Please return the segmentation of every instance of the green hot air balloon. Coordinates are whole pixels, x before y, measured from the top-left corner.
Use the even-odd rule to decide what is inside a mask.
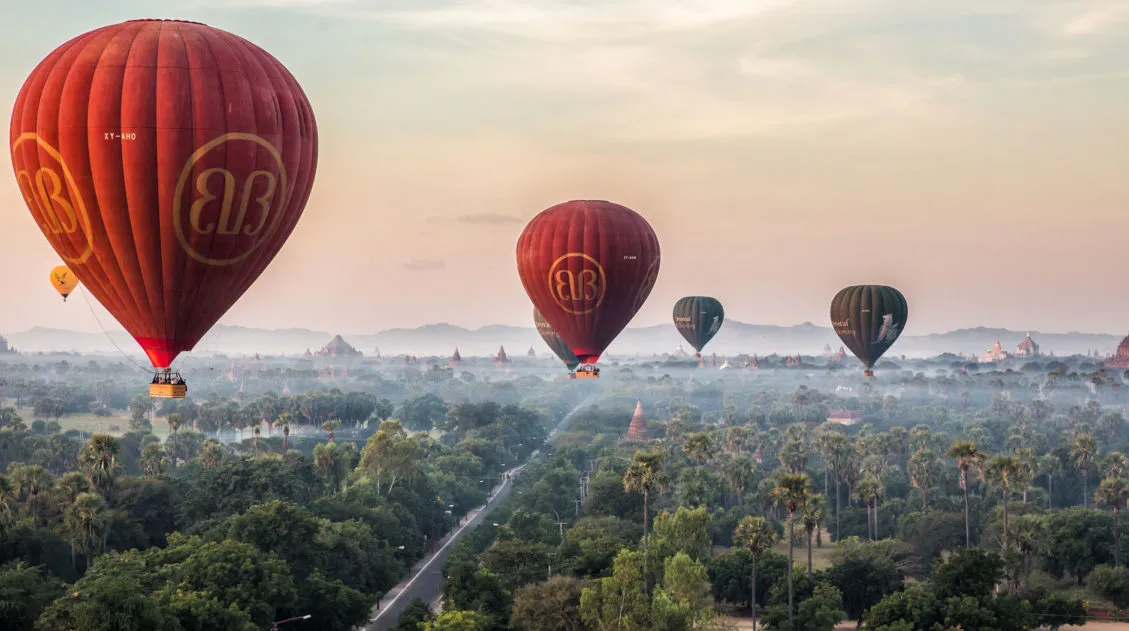
[[[724,310],[721,303],[717,299],[710,297],[693,296],[683,298],[677,301],[673,310],[673,317],[675,326],[682,335],[696,350],[695,358],[700,358],[700,353],[703,347],[716,335],[724,320]]]
[[[534,319],[538,333],[550,348],[562,361],[570,372],[570,378],[573,378],[573,373],[579,364],[579,360],[568,345],[557,333],[536,308],[534,308]]]
[[[830,316],[834,330],[847,347],[861,360],[866,369],[864,375],[873,377],[873,365],[893,344],[904,329],[908,316],[908,305],[903,295],[893,287],[878,285],[860,285],[847,287],[838,292],[831,303]]]

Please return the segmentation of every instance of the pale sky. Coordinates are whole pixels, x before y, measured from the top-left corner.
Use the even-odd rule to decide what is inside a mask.
[[[444,321],[472,328],[494,323],[532,325],[530,304],[516,276],[514,246],[525,221],[546,207],[570,199],[608,199],[632,207],[652,222],[664,256],[656,288],[633,325],[669,323],[672,303],[682,295],[716,295],[730,318],[760,324],[826,323],[832,294],[848,283],[887,283],[900,288],[910,302],[910,335],[978,325],[1049,331],[1125,332],[1129,327],[1129,300],[1124,259],[1129,227],[1129,0],[38,0],[4,3],[4,33],[0,41],[0,109],[6,124],[19,87],[36,64],[57,45],[92,28],[140,17],[190,18],[240,34],[280,58],[304,87],[317,115],[321,146],[314,191],[298,228],[265,275],[221,321],[225,324],[364,332]],[[59,261],[26,211],[8,165],[0,173],[0,333],[45,326],[95,331],[100,327],[79,294],[63,305],[47,281],[48,269]]]

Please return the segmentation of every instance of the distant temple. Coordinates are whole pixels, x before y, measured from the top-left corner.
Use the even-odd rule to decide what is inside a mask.
[[[320,350],[313,354],[318,356],[339,357],[359,357],[363,354],[353,347],[344,340],[341,335],[337,335]]]
[[[626,440],[637,441],[643,441],[647,439],[647,433],[645,417],[641,405],[641,400],[637,399],[637,405],[631,420],[626,436]]]
[[[731,367],[726,356],[725,358],[724,356],[722,365],[719,368],[719,370],[725,370],[730,368]]]
[[[504,346],[500,346],[498,353],[495,359],[495,364],[500,366],[500,365],[508,363],[511,361],[504,350]]]
[[[848,410],[830,410],[826,422],[846,426],[856,425],[863,417],[862,411]]]
[[[680,342],[674,354],[677,357],[686,357],[688,354],[684,349]]]
[[[831,356],[832,354],[832,350],[829,344],[825,344],[825,346],[823,350],[823,356]]]
[[[749,369],[759,369],[759,364],[758,359],[755,353],[751,356],[747,356],[745,363],[744,368]]]
[[[1030,332],[1027,332],[1025,339],[1018,344],[1015,353],[1016,357],[1032,358],[1040,355],[1038,344],[1033,341]]]
[[[796,368],[803,367],[802,358],[798,353],[795,357],[788,356],[785,361],[785,367],[790,368]]]
[[[1104,362],[1105,367],[1129,368],[1129,336],[1126,336],[1120,343],[1113,358]]]
[[[536,354],[534,348],[531,346],[528,350],[526,355],[531,359],[536,359]]]
[[[1010,355],[1005,351],[1004,351],[998,338],[997,340],[992,348],[987,351],[978,358],[979,363],[996,363],[1007,359]]]
[[[836,353],[830,358],[830,362],[838,363],[843,361],[846,355],[845,352],[844,347],[841,345]]]
[[[18,353],[16,349],[9,346],[8,342],[4,336],[0,335],[0,354],[13,354]]]
[[[448,368],[452,368],[458,365],[462,360],[461,355],[457,347],[456,347],[447,365]]]

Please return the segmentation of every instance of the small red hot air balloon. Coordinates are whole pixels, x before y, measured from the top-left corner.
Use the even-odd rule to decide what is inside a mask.
[[[155,385],[178,385],[175,396],[184,396],[181,380],[170,376],[169,366],[180,352],[190,350],[261,274],[294,229],[310,193],[317,162],[317,130],[311,106],[296,80],[279,61],[257,46],[233,34],[198,23],[166,20],[135,20],[96,29],[68,41],[47,56],[28,76],[15,102],[10,125],[10,147],[16,178],[29,210],[54,249],[104,307],[134,336],[160,374],[150,393],[162,397]]]
[[[645,302],[657,279],[661,259],[658,239],[648,222],[632,209],[607,201],[570,201],[549,208],[532,219],[519,238],[516,250],[519,276],[535,307],[572,350],[581,363],[578,376],[592,377],[599,374],[594,365],[607,347],[626,326]]]

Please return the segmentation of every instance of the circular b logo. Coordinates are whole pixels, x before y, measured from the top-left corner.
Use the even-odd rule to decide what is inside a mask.
[[[28,207],[45,235],[64,261],[74,264],[80,264],[86,261],[92,253],[91,226],[81,193],[60,152],[36,133],[28,132],[18,136],[12,146],[11,151],[18,185]]]
[[[603,267],[592,257],[583,253],[568,253],[556,259],[550,268],[548,278],[550,292],[555,302],[566,312],[575,315],[590,313],[601,305],[606,294],[607,282]]]
[[[282,218],[282,210],[288,199],[287,180],[281,156],[277,149],[262,137],[247,133],[228,133],[213,139],[196,150],[184,165],[175,189],[173,204],[173,218],[178,240],[187,253],[196,260],[209,265],[228,265],[246,259],[272,235]],[[258,169],[235,173],[224,166],[228,152],[247,149],[245,142],[257,145],[253,150],[264,149],[273,159],[276,168],[272,170]],[[225,253],[224,258],[214,258],[196,248],[203,242]],[[225,143],[245,144],[237,149],[224,147]],[[226,152],[215,152],[222,147]]]

